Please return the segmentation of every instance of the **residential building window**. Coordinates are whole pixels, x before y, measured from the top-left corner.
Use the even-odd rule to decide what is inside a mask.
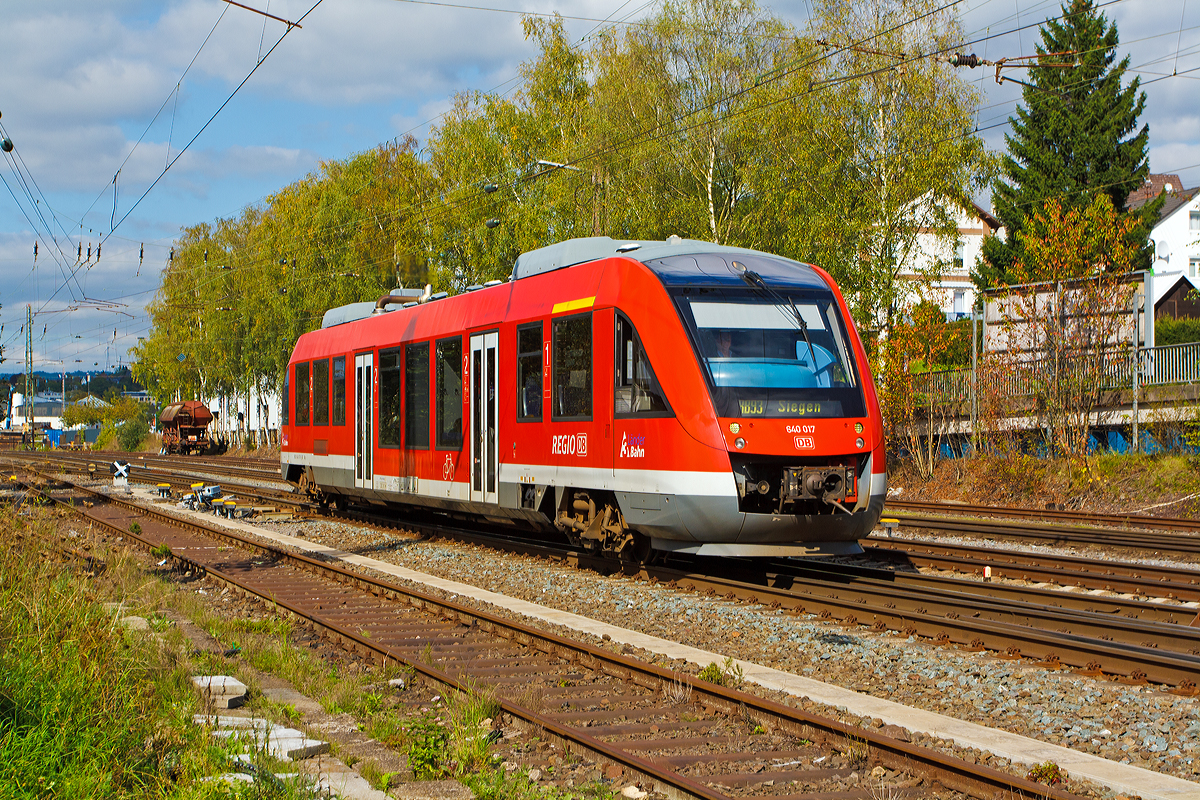
[[[1200,258],[1191,258],[1189,261],[1189,277],[1196,278],[1200,272]]]
[[[961,272],[964,268],[965,258],[965,243],[959,240],[955,245],[953,265],[955,271]]]
[[[1200,231],[1200,210],[1191,210],[1189,216],[1189,226],[1191,231]]]

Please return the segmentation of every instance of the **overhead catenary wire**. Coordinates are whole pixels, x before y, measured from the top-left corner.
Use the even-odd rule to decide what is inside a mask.
[[[996,126],[992,126],[990,127],[994,127]]]
[[[187,143],[166,166],[126,212],[112,227],[109,232],[101,237],[101,242],[106,241],[152,191],[171,168],[203,133],[282,42],[297,25],[290,25],[267,52],[260,58],[249,72]],[[296,22],[300,22],[319,6],[324,0],[317,0]],[[62,288],[60,286],[45,302],[52,300]],[[78,271],[79,265],[72,272],[73,277]]]

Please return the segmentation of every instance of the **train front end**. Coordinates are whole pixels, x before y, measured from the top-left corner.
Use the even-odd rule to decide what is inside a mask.
[[[717,252],[653,260],[646,263],[663,282],[691,342],[708,389],[736,487],[736,498],[728,497],[709,506],[710,531],[697,520],[688,527],[696,542],[655,540],[657,549],[713,555],[835,555],[861,552],[856,540],[869,535],[880,518],[887,490],[884,439],[877,396],[864,348],[833,279],[816,267],[761,253],[723,249]],[[729,526],[739,529],[735,541],[729,542]]]

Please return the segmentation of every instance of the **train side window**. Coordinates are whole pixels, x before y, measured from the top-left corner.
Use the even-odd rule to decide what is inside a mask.
[[[592,317],[590,313],[555,319],[552,326],[553,344],[553,375],[552,420],[581,420],[592,419]]]
[[[534,323],[517,327],[517,420],[522,422],[541,421],[543,389],[542,351],[543,341],[542,322]]]
[[[291,369],[285,370],[282,397],[281,422],[282,426],[286,426],[290,425],[291,389],[291,380],[290,382]]]
[[[295,364],[296,388],[296,406],[295,413],[297,426],[309,426],[310,416],[310,364],[306,362]]]
[[[435,375],[437,448],[443,450],[462,450],[462,415],[463,411],[462,390],[462,337],[454,337],[440,340],[436,344],[436,370]]]
[[[325,426],[329,425],[329,359],[321,359],[313,362],[312,370],[313,392],[313,426]]]
[[[429,449],[430,375],[430,347],[428,342],[417,344],[409,344],[405,350],[405,448],[410,449]]]
[[[398,447],[400,426],[400,349],[380,350],[378,371],[379,387],[378,421],[378,441],[380,447]]]
[[[334,357],[332,364],[332,425],[345,425],[346,400],[345,357]]]
[[[634,326],[624,315],[618,312],[616,320],[616,345],[615,396],[614,409],[616,417],[674,416],[666,398],[665,393],[657,380],[647,355]]]

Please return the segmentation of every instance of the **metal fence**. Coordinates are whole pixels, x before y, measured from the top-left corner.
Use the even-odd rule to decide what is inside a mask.
[[[1200,342],[1139,349],[1137,356],[1141,365],[1137,384],[1141,387],[1177,384],[1200,383]],[[999,375],[989,371],[987,378],[989,391],[999,390],[1003,396],[1018,397],[1033,395],[1038,382],[1049,378],[1055,368],[1053,363],[1045,359],[1019,364]],[[917,391],[927,397],[931,395],[935,402],[946,403],[971,400],[972,369],[955,369],[929,372],[914,376]],[[1111,390],[1132,388],[1135,358],[1132,349],[1106,351],[1098,356],[1103,360],[1101,364],[1087,364],[1077,361],[1075,367],[1102,376],[1100,388]],[[1073,367],[1069,362],[1065,368],[1069,370]],[[1058,370],[1065,369],[1061,361]]]

